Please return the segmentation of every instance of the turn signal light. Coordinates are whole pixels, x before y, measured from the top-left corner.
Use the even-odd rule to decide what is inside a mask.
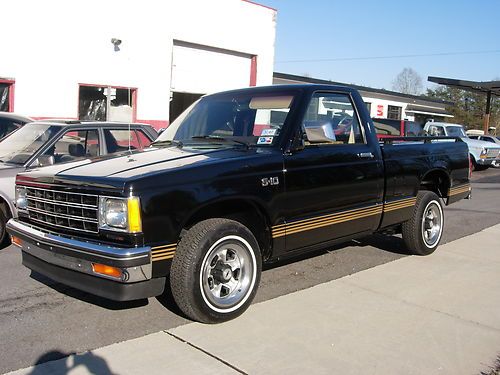
[[[128,228],[130,233],[137,233],[142,231],[142,226],[140,208],[139,198],[135,197],[128,198]]]
[[[113,277],[116,278],[121,278],[122,276],[122,270],[118,268],[102,264],[97,264],[93,263],[92,265],[94,273],[100,274]]]
[[[11,240],[12,244],[16,245],[17,246],[22,248],[22,241],[19,237],[13,236],[11,236]]]

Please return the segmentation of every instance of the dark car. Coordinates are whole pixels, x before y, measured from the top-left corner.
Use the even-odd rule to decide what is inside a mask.
[[[0,140],[6,136],[19,128],[27,123],[34,121],[34,120],[28,117],[8,112],[0,112]]]
[[[33,122],[29,123],[0,141],[0,243],[4,243],[5,237],[5,223],[11,217],[15,216],[15,208],[13,202],[15,198],[15,174],[37,167],[101,156],[122,151],[139,150],[149,146],[157,137],[157,133],[150,125],[115,123],[50,120]]]

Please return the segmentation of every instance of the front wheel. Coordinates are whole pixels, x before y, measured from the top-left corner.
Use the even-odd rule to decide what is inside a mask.
[[[0,207],[0,249],[6,247],[9,243],[9,237],[6,230],[6,224],[8,220],[3,210]]]
[[[180,309],[191,319],[205,323],[218,323],[232,319],[243,313],[249,306],[255,296],[260,279],[261,269],[261,257],[258,244],[252,232],[239,222],[227,219],[218,218],[203,221],[193,226],[183,237],[179,243],[172,264],[170,274],[170,282],[173,296]]]
[[[439,244],[444,228],[444,215],[442,205],[440,199],[434,192],[428,191],[420,191],[417,195],[416,204],[411,218],[402,224],[402,231],[403,239],[410,253],[417,255],[428,255],[435,251]]]

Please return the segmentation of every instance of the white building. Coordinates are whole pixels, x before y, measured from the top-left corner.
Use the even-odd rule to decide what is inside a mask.
[[[453,103],[426,97],[404,94],[392,91],[330,81],[276,72],[273,81],[274,84],[288,84],[307,83],[330,84],[353,87],[359,91],[369,111],[372,118],[385,118],[399,120],[415,121],[423,124],[429,120],[442,121],[447,117],[454,117],[446,111],[446,106],[453,105]]]
[[[12,111],[36,118],[54,118],[120,120],[150,123],[163,128],[188,105],[202,94],[240,87],[272,84],[276,19],[276,10],[245,0],[195,0],[153,1],[112,0],[98,1],[17,0],[2,3],[2,28],[10,33],[2,41],[0,64],[0,110]]]

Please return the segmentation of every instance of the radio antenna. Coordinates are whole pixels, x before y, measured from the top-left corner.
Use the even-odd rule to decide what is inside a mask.
[[[128,128],[128,147],[129,155],[131,152],[131,121],[129,117]],[[129,86],[128,89],[128,100],[127,105],[131,107],[129,108],[132,108],[131,97],[131,90]]]

